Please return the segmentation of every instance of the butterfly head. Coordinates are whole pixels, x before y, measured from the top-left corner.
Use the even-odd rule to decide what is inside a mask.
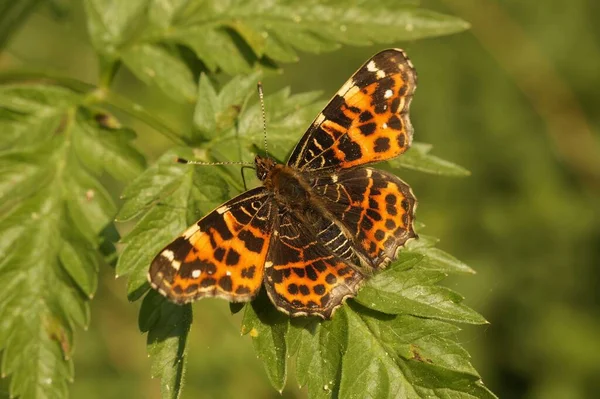
[[[255,157],[255,161],[256,174],[259,180],[264,181],[267,177],[270,170],[277,164],[273,159],[266,157],[262,157],[258,155]]]

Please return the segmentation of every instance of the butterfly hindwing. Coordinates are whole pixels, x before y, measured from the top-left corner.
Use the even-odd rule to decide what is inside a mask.
[[[319,115],[297,145],[289,159],[288,165],[304,171],[328,168],[346,168],[386,160],[399,155],[408,149],[412,141],[413,130],[408,113],[410,104],[416,85],[416,72],[403,51],[398,49],[389,49],[378,53],[365,63],[343,86]]]
[[[263,186],[248,191],[231,200],[210,213],[189,228],[178,238],[162,250],[154,259],[149,270],[148,278],[152,286],[172,301],[178,303],[187,303],[202,297],[220,297],[235,302],[249,301],[257,294],[262,282],[264,264],[270,241],[273,220],[271,216],[272,205],[267,191]]]
[[[390,260],[395,258],[397,249],[401,246],[410,238],[416,237],[413,227],[414,213],[416,206],[416,200],[409,186],[397,177],[384,171],[370,168],[357,168],[349,170],[342,170],[334,174],[313,178],[311,184],[315,193],[319,194],[323,206],[343,225],[354,241],[353,249],[362,255],[362,259],[374,268],[379,268],[383,266]]]
[[[330,318],[334,310],[342,304],[344,298],[354,296],[363,277],[360,272],[356,270],[324,246],[322,241],[301,221],[290,213],[283,212],[278,216],[279,221],[269,253],[265,270],[265,286],[270,298],[277,308],[293,316],[316,315],[325,318]]]

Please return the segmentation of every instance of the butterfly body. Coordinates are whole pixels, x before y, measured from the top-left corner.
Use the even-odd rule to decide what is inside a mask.
[[[176,303],[186,303],[202,297],[218,297],[237,302],[250,301],[263,285],[275,307],[293,316],[315,315],[328,319],[344,299],[355,295],[361,283],[372,274],[386,266],[408,239],[416,237],[412,226],[417,202],[408,185],[393,174],[364,166],[400,155],[412,142],[412,127],[407,113],[416,83],[416,73],[402,50],[392,49],[376,54],[343,86],[316,119],[294,150],[286,164],[279,164],[268,157],[255,156],[256,173],[263,186],[249,190],[219,207],[192,226],[157,255],[150,268],[149,279],[151,286]]]

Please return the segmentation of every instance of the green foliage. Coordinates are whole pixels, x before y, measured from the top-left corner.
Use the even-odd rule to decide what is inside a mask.
[[[98,268],[105,263],[100,249],[103,243],[103,231],[109,224],[116,210],[115,203],[97,178],[105,172],[118,179],[127,180],[141,172],[144,166],[143,158],[129,143],[134,136],[131,131],[108,128],[98,122],[106,117],[105,113],[87,108],[84,96],[63,88],[41,84],[13,84],[0,86],[0,128],[4,138],[0,155],[0,201],[3,218],[0,227],[0,252],[4,255],[0,261],[0,278],[3,282],[0,311],[0,346],[3,350],[2,376],[11,375],[10,393],[26,398],[65,397],[67,393],[66,381],[74,379],[71,358],[74,327],[87,327],[89,320],[89,302],[96,289]]]
[[[458,32],[469,28],[464,21],[417,7],[414,0],[391,0],[374,2],[362,0],[334,0],[286,1],[282,0],[216,1],[137,0],[122,2],[111,0],[85,0],[90,37],[94,46],[108,65],[121,60],[142,81],[156,85],[175,100],[193,101],[194,82],[183,60],[177,57],[177,46],[188,47],[202,62],[207,73],[221,70],[230,75],[250,72],[258,64],[269,67],[275,62],[297,61],[297,50],[317,53],[334,50],[342,44],[363,45],[375,42],[390,43],[400,40],[412,40]]]
[[[176,157],[205,161],[251,161],[254,153],[263,151],[262,110],[253,98],[256,81],[278,63],[297,60],[297,51],[320,52],[333,50],[343,44],[359,45],[417,39],[461,31],[469,26],[463,21],[417,7],[414,1],[265,1],[84,0],[90,42],[101,59],[98,88],[62,77],[5,75],[0,90],[0,212],[0,280],[0,341],[2,376],[10,376],[10,395],[26,398],[67,397],[67,381],[73,381],[72,349],[74,328],[89,325],[89,302],[96,290],[99,269],[115,257],[113,220],[138,222],[121,240],[123,248],[116,264],[116,276],[127,276],[127,296],[132,301],[143,298],[139,316],[139,329],[146,333],[152,376],[160,378],[162,398],[178,398],[184,383],[187,340],[192,321],[192,306],[174,306],[149,288],[146,277],[149,264],[159,250],[194,221],[243,190],[238,174],[228,167],[192,167],[174,163]],[[281,392],[286,384],[288,359],[295,355],[297,380],[314,397],[492,397],[454,336],[459,329],[448,322],[483,324],[486,320],[462,303],[461,295],[435,284],[449,274],[473,273],[468,266],[433,246],[436,239],[424,236],[408,245],[393,264],[369,280],[356,298],[338,310],[333,320],[291,319],[274,308],[264,293],[243,309],[242,333],[248,334],[274,388]],[[287,88],[266,96],[269,153],[283,161],[309,123],[323,106],[318,92],[292,94]],[[112,80],[121,65],[126,66],[140,81],[154,85],[176,102],[196,104],[190,131],[176,135],[155,116],[111,91]],[[151,125],[178,144],[146,168],[144,157],[132,143],[136,136],[105,109],[109,105]],[[468,175],[463,168],[428,154],[430,145],[416,143],[410,151],[390,165],[443,175]],[[108,191],[116,181],[127,182],[119,211]],[[216,90],[217,71],[235,76]],[[0,30],[15,30],[6,18],[0,18]],[[184,56],[190,49],[197,60]],[[29,2],[22,15],[36,4]]]

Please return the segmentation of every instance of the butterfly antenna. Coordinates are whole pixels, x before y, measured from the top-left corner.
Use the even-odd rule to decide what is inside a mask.
[[[210,166],[221,165],[253,165],[253,163],[247,162],[236,161],[216,162],[193,161],[191,161],[180,157],[176,157],[175,161],[179,163],[185,164],[200,165]]]
[[[259,97],[261,108],[262,117],[263,123],[263,127],[264,145],[266,157],[268,158],[267,136],[266,121],[266,114],[264,100],[264,96],[263,91],[262,82],[258,82],[257,86]]]

